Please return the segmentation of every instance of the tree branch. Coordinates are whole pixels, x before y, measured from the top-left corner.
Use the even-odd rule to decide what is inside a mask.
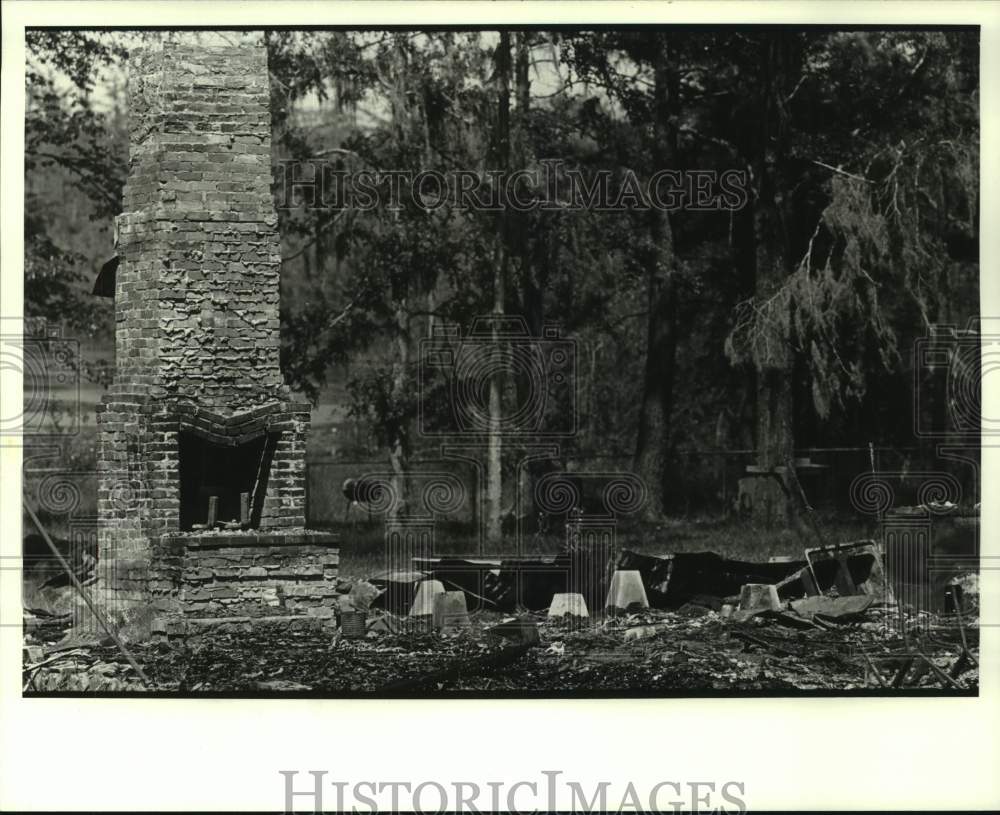
[[[868,184],[875,183],[870,180],[861,176],[853,174],[838,168],[817,160],[812,160],[812,163],[831,171],[862,182]]]
[[[283,258],[281,262],[288,262],[296,259],[311,247],[317,240],[319,236],[318,233],[291,254]],[[335,217],[320,230],[320,234],[324,233],[339,222],[341,219],[349,210],[345,209],[339,212]]]

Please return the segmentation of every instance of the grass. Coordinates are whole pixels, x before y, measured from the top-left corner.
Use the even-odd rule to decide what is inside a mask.
[[[669,520],[655,525],[637,524],[623,525],[615,531],[619,548],[657,555],[684,552],[712,551],[729,558],[751,561],[764,561],[773,556],[803,556],[803,548],[821,545],[811,527],[802,524],[795,528],[769,529],[740,520],[722,519]],[[341,576],[351,579],[369,577],[386,570],[383,524],[378,520],[350,525],[335,524],[326,528],[340,535]],[[511,557],[519,552],[514,535],[506,536],[500,546],[477,548],[475,534],[467,528],[446,526],[435,530],[433,555],[463,555],[469,557]],[[828,516],[817,519],[824,542],[831,543],[875,537],[875,527],[850,519]],[[560,552],[565,536],[560,533],[541,536],[528,534],[520,550],[522,555],[552,555]]]
[[[659,524],[622,523],[615,529],[618,548],[656,555],[683,552],[711,551],[728,558],[752,561],[765,561],[774,556],[803,556],[803,548],[821,545],[815,533],[804,521],[793,528],[767,528],[733,518],[689,518],[664,521]],[[340,575],[349,579],[367,578],[386,570],[384,523],[376,517],[373,521],[359,520],[355,523],[326,525],[321,528],[340,534]],[[498,547],[478,547],[476,533],[467,525],[442,523],[435,527],[433,554],[472,557],[511,557],[520,552],[513,534],[507,535]],[[830,543],[876,537],[875,526],[850,518],[828,514],[817,519],[824,542]],[[520,550],[521,555],[554,555],[560,551],[566,537],[560,531],[544,535],[527,534]],[[69,538],[71,530],[66,517],[40,512],[41,519],[50,535],[56,538]],[[25,515],[24,535],[37,531]]]

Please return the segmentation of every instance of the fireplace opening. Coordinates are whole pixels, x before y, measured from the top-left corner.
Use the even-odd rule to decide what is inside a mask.
[[[232,527],[233,523],[243,528],[255,528],[259,526],[275,438],[272,434],[264,434],[243,443],[216,443],[194,432],[181,431],[179,437],[180,505],[180,527],[182,531],[206,528]]]

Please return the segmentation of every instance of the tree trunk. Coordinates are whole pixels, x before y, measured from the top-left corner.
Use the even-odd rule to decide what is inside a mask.
[[[788,114],[785,103],[788,44],[783,33],[766,35],[763,42],[761,99],[764,111],[756,167],[759,189],[754,212],[755,262],[755,299],[758,304],[767,301],[784,285],[789,275],[787,235],[784,215],[786,184],[783,170],[788,148]],[[792,374],[794,361],[788,326],[788,314],[783,321],[766,326],[769,354],[757,367],[755,439],[758,466],[765,470],[783,466],[793,457],[794,443]],[[754,519],[769,523],[773,520],[789,521],[794,505],[779,488],[768,491],[772,500],[754,503]]]
[[[398,404],[409,397],[410,371],[413,343],[409,315],[412,292],[416,284],[412,270],[400,270],[392,283],[392,296],[394,307],[396,357],[392,364],[392,403]],[[404,420],[393,428],[393,433],[389,440],[389,460],[392,473],[391,486],[397,500],[391,503],[387,514],[393,521],[407,512],[409,485],[410,451],[412,432],[411,423]],[[397,136],[401,145],[406,139],[406,129],[404,125],[407,114],[405,103],[406,54],[404,40],[397,36],[394,52],[397,70],[395,92],[392,103],[392,114]],[[395,223],[399,221],[399,212],[395,211],[393,216]]]
[[[489,410],[490,422],[487,455],[487,514],[485,528],[487,543],[497,546],[502,540],[502,411],[503,369],[497,363],[490,380],[489,397]],[[496,54],[496,73],[499,91],[498,95],[497,152],[501,169],[506,173],[510,163],[510,90],[511,52],[510,33],[502,30]],[[500,318],[505,312],[505,283],[508,260],[508,220],[505,207],[499,214],[499,229],[493,285],[493,314]],[[502,352],[498,330],[499,319],[493,323],[492,342],[498,357]]]
[[[672,226],[667,212],[654,207],[649,210],[649,235],[652,248],[647,261],[647,289],[649,308],[646,345],[646,360],[634,464],[636,472],[646,485],[649,497],[645,512],[647,520],[661,520],[665,513],[669,456],[669,423],[672,410],[676,345],[676,303],[674,273],[676,263]],[[667,37],[661,34],[654,65],[654,133],[653,156],[654,170],[671,168],[675,150],[675,132],[669,121],[675,101],[671,93],[673,81]]]
[[[394,520],[406,514],[409,496],[408,478],[410,465],[410,449],[411,429],[405,421],[397,426],[389,445],[389,456],[392,473],[392,491],[399,501],[395,501],[390,505],[388,516]],[[393,364],[392,398],[394,403],[398,403],[408,398],[411,352],[411,339],[406,299],[397,300],[396,319],[396,341],[397,357]]]
[[[769,329],[772,352],[766,362],[757,371],[756,427],[755,441],[759,466],[767,468],[783,465],[792,455],[794,447],[793,425],[792,374],[793,359],[787,333],[775,327]],[[766,301],[785,281],[788,274],[783,250],[768,223],[776,214],[773,200],[761,203],[755,216],[757,237],[757,261],[756,302]]]
[[[511,212],[510,217],[510,237],[509,254],[517,256],[519,264],[518,286],[520,301],[511,300],[525,320],[530,335],[534,338],[542,338],[544,319],[544,288],[545,262],[539,257],[547,244],[544,234],[544,221],[531,213]],[[519,169],[527,169],[532,157],[526,127],[531,104],[530,63],[531,35],[525,31],[516,35],[514,46],[514,94],[517,105],[513,127],[511,167]],[[534,516],[534,482],[546,463],[530,452],[529,444],[521,445],[519,456],[528,459],[523,466],[518,466],[517,497],[515,504],[521,516]],[[522,406],[538,396],[528,371],[520,370],[515,373],[515,388],[518,405]],[[533,220],[536,228],[530,229]]]

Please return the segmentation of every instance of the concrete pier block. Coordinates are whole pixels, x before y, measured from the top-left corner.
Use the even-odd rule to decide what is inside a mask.
[[[410,617],[427,617],[433,615],[435,597],[446,592],[442,582],[438,580],[423,580],[418,585],[416,594],[408,615]]]
[[[446,591],[434,597],[433,618],[433,625],[435,629],[443,633],[450,633],[461,630],[471,629],[471,622],[469,617],[464,591]]]
[[[558,593],[554,595],[547,614],[551,618],[568,617],[589,618],[589,612],[584,598],[581,593]]]
[[[776,611],[782,609],[776,586],[772,584],[745,584],[741,589],[739,605],[739,611],[771,610]]]
[[[648,608],[649,604],[639,570],[616,570],[613,575],[606,602],[606,609],[611,614],[620,614],[643,608]]]

